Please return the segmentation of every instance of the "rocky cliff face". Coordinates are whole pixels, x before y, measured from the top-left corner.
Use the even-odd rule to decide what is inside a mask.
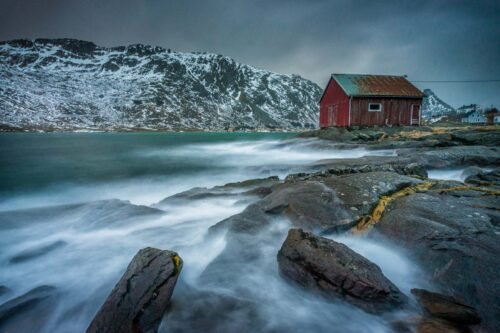
[[[124,129],[207,129],[214,130],[228,128],[312,128],[317,126],[319,113],[317,102],[322,91],[317,85],[296,75],[281,75],[238,63],[225,56],[203,53],[182,53],[140,44],[113,48],[100,47],[90,42],[68,39],[38,39],[33,41],[27,40],[18,40],[0,43],[0,119],[3,128],[76,130],[81,129],[115,130]]]

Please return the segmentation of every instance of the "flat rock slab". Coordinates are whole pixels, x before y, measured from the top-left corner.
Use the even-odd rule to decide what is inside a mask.
[[[421,289],[412,289],[411,291],[417,298],[425,310],[432,316],[446,320],[456,324],[467,325],[473,325],[481,323],[481,319],[475,308],[465,304],[453,297]]]
[[[258,203],[265,213],[273,215],[282,213],[290,218],[295,225],[303,228],[312,229],[323,229],[335,226],[352,223],[355,219],[355,214],[347,207],[343,203],[332,189],[319,182],[314,181],[312,182],[303,182],[295,184],[284,184],[273,190],[273,192]]]
[[[300,229],[290,229],[287,237],[278,254],[279,269],[282,275],[306,288],[315,291],[332,299],[342,299],[370,313],[379,313],[397,308],[403,305],[407,299],[392,282],[387,279],[377,265],[342,244],[304,231]]]
[[[140,250],[133,258],[126,271],[114,288],[92,321],[86,332],[91,333],[137,333],[156,332],[161,319],[167,308],[182,266],[182,260],[175,252],[156,249],[148,247]]]
[[[354,211],[360,216],[368,214],[381,197],[381,196],[393,193],[406,187],[414,185],[422,182],[421,180],[392,172],[383,172],[380,171],[357,174],[353,174],[330,178],[324,181],[325,185],[334,190],[348,208],[355,209]]]

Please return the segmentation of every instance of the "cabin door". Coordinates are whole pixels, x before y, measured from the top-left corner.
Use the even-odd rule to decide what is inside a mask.
[[[328,108],[328,126],[336,126],[337,114],[338,105],[330,105]]]
[[[416,104],[412,104],[414,105],[411,105],[411,114],[410,125],[420,125],[420,105]]]

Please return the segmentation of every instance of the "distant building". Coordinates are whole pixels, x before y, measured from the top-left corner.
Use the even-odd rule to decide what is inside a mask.
[[[487,119],[484,113],[480,111],[475,111],[468,113],[461,119],[462,123],[481,124],[486,124],[487,120]]]
[[[368,75],[332,74],[320,100],[320,127],[325,128],[329,127],[403,125],[421,125],[421,107],[424,94],[412,84],[403,76]]]

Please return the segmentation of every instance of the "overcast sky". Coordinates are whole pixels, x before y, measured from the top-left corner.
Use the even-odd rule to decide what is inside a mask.
[[[240,62],[280,73],[296,73],[324,87],[331,73],[407,74],[410,80],[453,80],[500,79],[500,0],[440,0],[430,1],[380,0],[376,1],[324,0],[171,0],[0,0],[0,40],[20,38],[75,38],[92,41],[101,46],[114,46],[138,43],[157,45],[179,51],[204,51],[227,55]],[[455,107],[468,103],[500,106],[500,82],[467,84],[463,83],[445,84],[417,83],[418,88],[431,88],[441,97]]]

